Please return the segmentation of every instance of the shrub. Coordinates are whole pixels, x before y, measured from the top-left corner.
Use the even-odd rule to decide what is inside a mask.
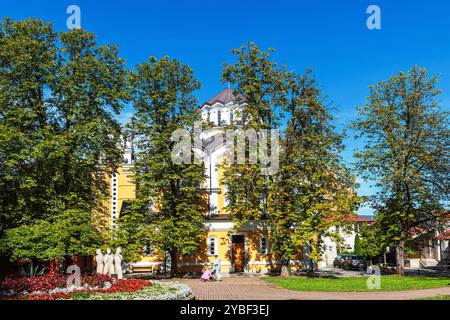
[[[95,273],[97,274],[83,274],[81,280],[83,285],[87,284],[89,287],[93,288],[97,287],[102,288],[105,282],[112,282],[112,279],[110,275],[106,274],[99,274]]]
[[[24,292],[33,292],[37,291],[46,292],[56,288],[64,288],[66,285],[66,276],[61,274],[55,273],[50,273],[45,275],[39,276],[34,276],[26,278],[20,277],[16,275],[10,276],[3,281],[0,286],[0,290],[10,293],[14,294]]]
[[[142,290],[145,287],[150,286],[153,284],[150,282],[145,280],[135,279],[123,280],[125,279],[121,279],[114,282],[111,288],[103,290],[101,291],[106,293],[125,292],[134,292]]]
[[[24,278],[16,275],[8,277],[1,285],[0,289],[10,295],[1,297],[0,300],[10,300],[14,299],[29,300],[44,300],[67,299],[85,299],[94,294],[104,294],[131,293],[140,291],[147,287],[152,286],[151,282],[138,279],[121,280],[113,279],[110,275],[96,274],[86,274],[82,275],[82,284],[87,285],[88,288],[77,290],[70,292],[66,291],[66,283],[67,275],[52,273],[44,276]],[[107,289],[103,289],[103,284],[108,281],[113,285]],[[62,289],[52,292],[50,292],[54,289]]]

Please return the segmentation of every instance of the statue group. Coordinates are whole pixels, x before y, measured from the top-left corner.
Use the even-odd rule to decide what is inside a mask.
[[[97,273],[102,274],[109,274],[111,275],[116,274],[118,279],[123,279],[122,262],[121,248],[118,247],[115,254],[112,254],[110,248],[106,249],[106,254],[102,254],[101,249],[97,249],[97,254],[96,258],[97,266]]]

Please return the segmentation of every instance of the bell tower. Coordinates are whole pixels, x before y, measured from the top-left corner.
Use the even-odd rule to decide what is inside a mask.
[[[124,164],[132,165],[134,161],[133,137],[132,133],[124,131],[121,136],[122,148],[124,156],[124,161],[123,159]]]

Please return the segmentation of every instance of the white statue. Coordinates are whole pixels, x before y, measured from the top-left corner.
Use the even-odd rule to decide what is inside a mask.
[[[104,269],[104,260],[103,255],[101,251],[101,249],[97,249],[96,254],[97,252],[96,258],[97,268],[97,272],[98,274],[102,274]]]
[[[114,256],[114,262],[115,270],[115,274],[117,274],[117,278],[119,279],[123,279],[122,264],[122,258],[121,251],[121,247],[118,247]]]
[[[114,259],[111,253],[111,249],[109,247],[106,251],[106,253],[103,257],[104,266],[103,273],[104,274],[114,274],[114,268],[113,261]]]

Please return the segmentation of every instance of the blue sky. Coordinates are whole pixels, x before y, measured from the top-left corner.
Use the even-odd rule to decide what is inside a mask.
[[[16,0],[2,6],[2,16],[21,19],[33,16],[52,22],[57,30],[66,30],[66,8],[73,3],[81,8],[81,23],[83,28],[96,34],[100,43],[112,43],[120,45],[120,52],[130,68],[152,56],[168,55],[192,66],[196,76],[204,84],[198,93],[199,103],[204,102],[225,87],[220,82],[222,64],[233,60],[230,50],[253,40],[262,48],[272,47],[276,49],[274,60],[288,65],[290,69],[300,73],[310,66],[333,111],[337,126],[342,128],[355,118],[355,107],[363,104],[368,93],[368,86],[388,77],[401,70],[406,70],[415,65],[426,67],[430,72],[441,76],[440,83],[442,104],[448,109],[450,97],[450,1],[444,0],[417,1],[413,0],[370,0],[321,1],[299,0],[285,1],[239,0],[219,1],[215,0],[201,1],[192,0],[162,1],[90,1],[84,0],[26,1]],[[371,3],[381,7],[381,30],[369,30],[366,26],[366,9]],[[352,161],[353,150],[357,144],[350,135],[346,142],[345,160]],[[360,193],[366,195],[373,193],[369,183],[361,182]],[[127,107],[119,118],[123,121],[130,117],[131,111]],[[362,208],[359,214],[370,214],[370,209]]]

